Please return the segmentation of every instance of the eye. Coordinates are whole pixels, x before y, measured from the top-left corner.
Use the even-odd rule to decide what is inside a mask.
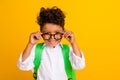
[[[51,33],[48,32],[44,32],[46,33],[42,33],[46,35]]]
[[[50,33],[46,32],[40,35],[42,36],[42,37],[50,35]]]
[[[60,35],[64,35],[63,34],[62,32],[56,32],[56,34]]]
[[[62,34],[60,32],[56,32],[56,34]]]

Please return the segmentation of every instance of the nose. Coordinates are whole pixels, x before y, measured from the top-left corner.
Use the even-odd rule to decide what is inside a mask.
[[[54,35],[51,35],[51,39],[54,39]]]
[[[51,38],[50,36],[51,39],[55,39],[55,34],[51,34]]]

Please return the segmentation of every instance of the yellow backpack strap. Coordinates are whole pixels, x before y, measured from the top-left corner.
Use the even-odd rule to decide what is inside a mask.
[[[67,44],[63,44],[62,51],[63,56],[64,60],[65,69],[68,79],[69,80],[76,80],[76,77],[75,72],[72,68],[69,58],[69,54],[70,50],[69,46]]]
[[[43,49],[43,43],[40,43],[36,45],[35,53],[34,64],[34,73],[33,74],[34,80],[37,80],[37,73],[39,66],[41,62],[41,58]]]

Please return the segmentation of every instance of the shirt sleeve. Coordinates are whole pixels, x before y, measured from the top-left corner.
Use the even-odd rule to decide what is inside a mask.
[[[73,53],[73,49],[70,47],[69,59],[71,63],[73,69],[76,70],[80,70],[84,68],[85,66],[85,60],[83,52],[81,50],[80,52],[82,55],[82,57],[76,56],[74,52]]]
[[[17,65],[20,70],[26,70],[24,71],[32,70],[33,72],[34,64],[33,62],[35,54],[35,49],[36,45],[34,46],[33,47],[30,53],[30,54],[26,59],[26,60],[22,62],[22,52],[20,55]]]

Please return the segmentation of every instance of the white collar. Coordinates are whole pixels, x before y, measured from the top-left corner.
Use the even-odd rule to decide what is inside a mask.
[[[63,48],[63,46],[61,42],[59,43],[55,46],[59,46]],[[43,44],[43,48],[44,47],[48,46],[48,44],[44,42]]]

